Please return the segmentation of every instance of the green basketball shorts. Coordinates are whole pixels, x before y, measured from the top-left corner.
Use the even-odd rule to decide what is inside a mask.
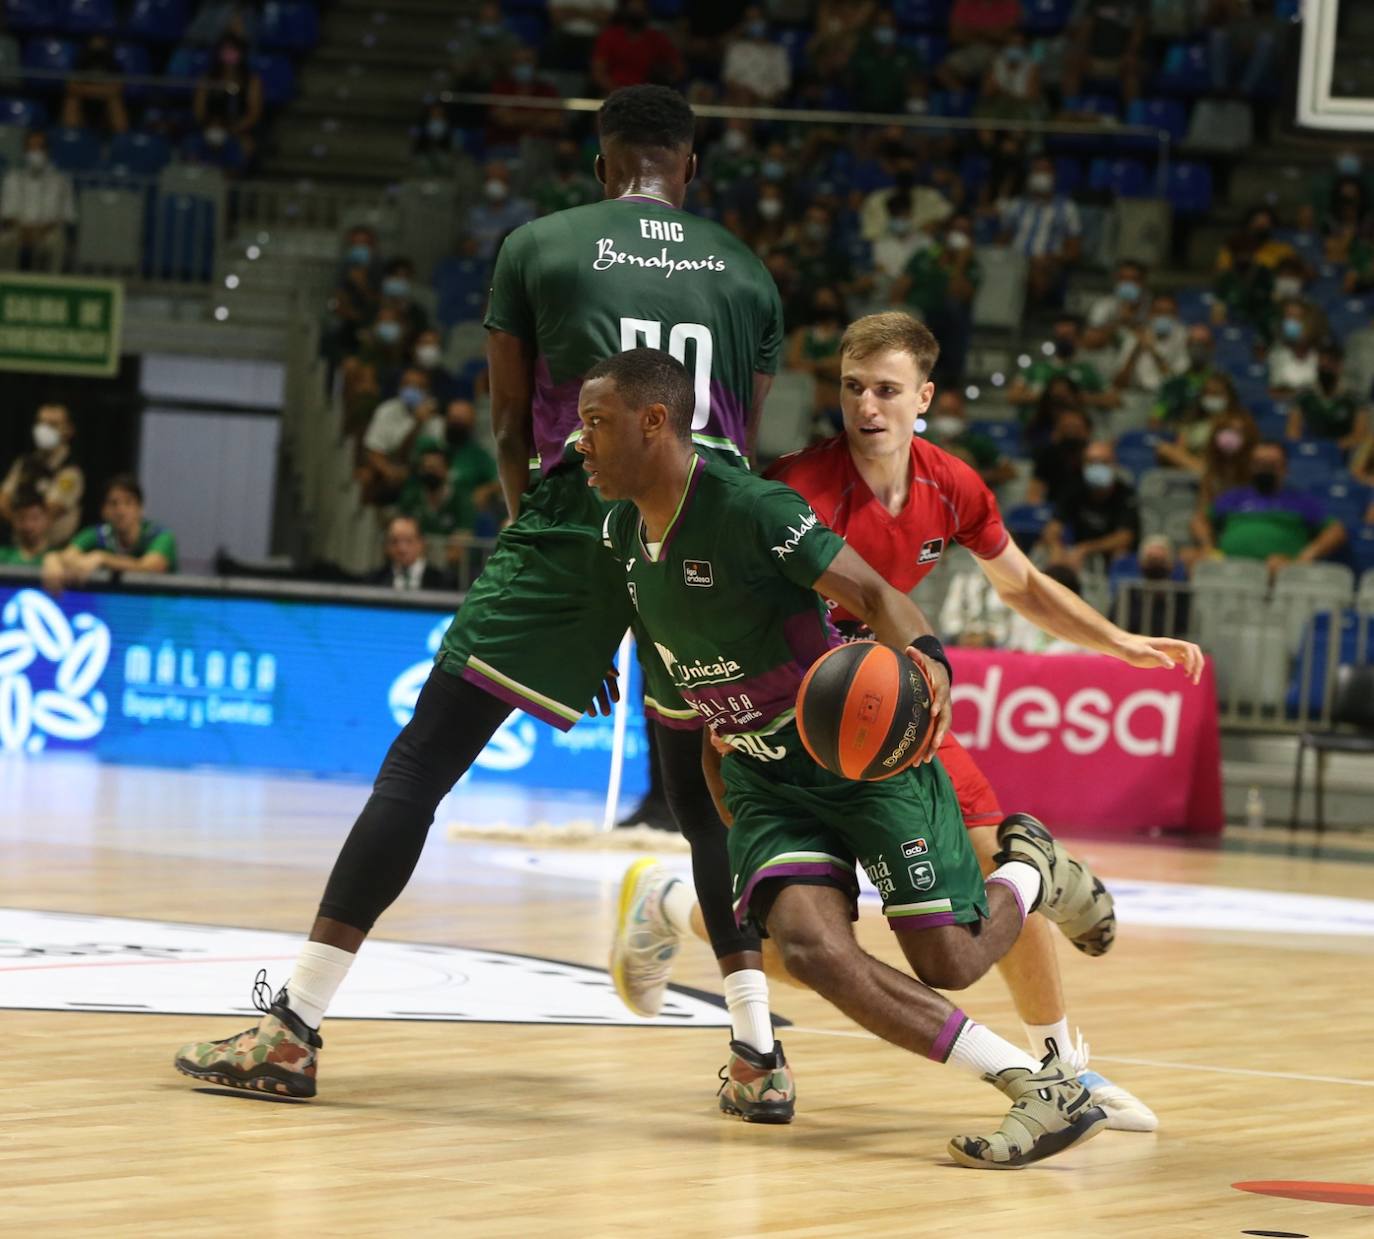
[[[785,747],[785,756],[768,762],[734,752],[721,761],[726,803],[734,818],[728,839],[737,922],[767,931],[749,905],[761,882],[773,879],[831,882],[848,892],[857,915],[858,883],[853,866],[861,864],[882,897],[884,914],[893,930],[902,931],[974,922],[989,915],[984,880],[969,841],[952,783],[938,760],[875,783],[846,780],[817,765],[805,751],[794,726],[790,726],[770,738],[770,745]]]

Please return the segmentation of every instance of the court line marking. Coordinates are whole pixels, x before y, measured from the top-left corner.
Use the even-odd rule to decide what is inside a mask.
[[[1374,1081],[1330,1076],[1229,1067],[1206,1064],[1183,1063],[1161,1060],[1093,1054],[1092,1062],[1115,1063],[1177,1070],[1341,1085],[1374,1088]],[[789,1034],[801,1033],[828,1036],[881,1040],[872,1034],[861,1030],[821,1029],[794,1025],[788,1030]]]

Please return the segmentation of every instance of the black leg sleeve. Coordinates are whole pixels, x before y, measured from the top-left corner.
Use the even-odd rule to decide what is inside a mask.
[[[658,759],[667,801],[675,821],[691,848],[694,882],[705,925],[716,957],[720,958],[743,951],[759,951],[761,942],[757,935],[741,930],[735,922],[732,893],[732,878],[727,849],[727,831],[718,814],[702,771],[702,731],[675,729],[651,722],[650,727],[656,738]]]
[[[510,712],[510,706],[458,677],[435,668],[422,689],[412,719],[398,735],[385,758],[368,801],[345,842],[325,888],[319,914],[367,932],[403,890],[417,864],[437,806],[479,754]]]

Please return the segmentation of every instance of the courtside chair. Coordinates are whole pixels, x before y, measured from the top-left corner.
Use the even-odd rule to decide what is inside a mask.
[[[1291,803],[1290,830],[1297,830],[1305,756],[1309,748],[1316,753],[1314,790],[1315,828],[1319,835],[1325,831],[1324,790],[1327,755],[1332,752],[1374,755],[1374,664],[1355,665],[1344,664],[1337,667],[1330,727],[1320,730],[1305,730],[1299,734]],[[1338,730],[1342,724],[1354,730]]]

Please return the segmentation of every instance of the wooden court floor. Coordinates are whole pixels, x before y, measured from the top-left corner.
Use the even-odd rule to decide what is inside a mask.
[[[1125,923],[1112,956],[1095,961],[1062,951],[1072,1017],[1094,1046],[1094,1067],[1138,1092],[1161,1116],[1157,1135],[1110,1133],[1044,1166],[1003,1174],[955,1169],[942,1152],[950,1134],[995,1127],[1004,1106],[992,1090],[869,1038],[811,995],[774,987],[774,1008],[794,1023],[781,1034],[799,1076],[799,1118],[790,1128],[749,1127],[716,1114],[714,1092],[726,1041],[721,1029],[373,1020],[326,1021],[320,1098],[303,1106],[199,1091],[169,1066],[182,1041],[238,1031],[249,1017],[0,1009],[0,1235],[888,1236],[1071,1237],[1374,1236],[1374,1206],[1263,1196],[1232,1187],[1243,1180],[1374,1184],[1374,929],[1371,904],[1330,904],[1330,933],[1284,931],[1305,910],[1284,895],[1369,900],[1374,851],[1359,839],[1333,840],[1325,856],[1273,836],[1216,850],[1085,841],[1077,847],[1107,878],[1150,885],[1154,923]],[[104,768],[82,762],[0,761],[0,908],[299,932],[308,924],[326,869],[364,793],[341,785]],[[630,859],[518,856],[495,864],[493,846],[451,842],[437,827],[413,884],[377,930],[380,937],[603,965],[616,870]],[[1216,899],[1198,886],[1245,893],[1251,909],[1279,908],[1273,924],[1207,926],[1196,905]],[[970,1014],[1021,1040],[1009,1000],[995,975],[963,996]],[[677,979],[718,993],[706,952],[687,949]],[[864,943],[895,964],[888,933],[870,906],[859,927]],[[230,1003],[244,1007],[257,962],[244,960]],[[138,966],[119,977],[130,1004],[141,1000]],[[22,946],[0,936],[0,975]],[[290,963],[270,964],[279,983]]]

